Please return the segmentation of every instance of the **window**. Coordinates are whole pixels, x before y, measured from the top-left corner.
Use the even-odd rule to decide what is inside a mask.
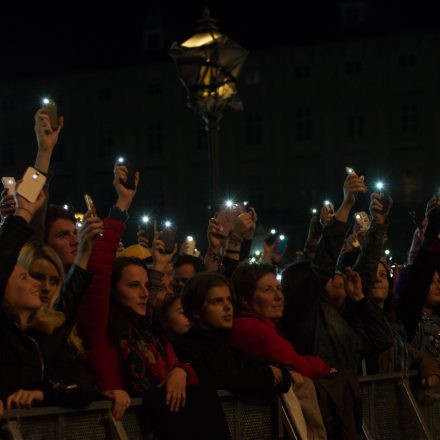
[[[251,85],[257,85],[261,83],[261,75],[259,70],[252,70],[248,72],[247,71],[245,78],[245,84],[250,86]]]
[[[148,152],[153,153],[160,153],[162,150],[163,132],[161,123],[150,123],[147,128],[147,148]]]
[[[4,146],[1,150],[1,162],[3,166],[14,166],[15,164],[15,149],[14,145],[11,143],[8,145]]]
[[[260,207],[264,206],[264,190],[263,179],[259,176],[249,176],[247,180],[247,190],[249,200],[253,207]]]
[[[413,133],[418,131],[418,112],[417,105],[413,103],[414,104],[406,104],[401,106],[401,129],[402,133]]]
[[[415,67],[416,63],[416,56],[413,54],[401,54],[399,57],[399,66],[403,69],[409,69]]]
[[[143,36],[143,42],[144,50],[148,51],[151,50],[161,50],[164,46],[164,41],[161,29],[157,28],[158,29],[144,29]]]
[[[362,72],[362,64],[361,60],[353,60],[355,61],[351,61],[347,62],[346,67],[346,73],[350,75],[358,74]]]
[[[349,137],[353,138],[357,137],[361,137],[363,135],[364,127],[364,117],[361,115],[355,114],[351,114],[348,116],[347,123],[347,133]]]
[[[294,71],[295,77],[298,79],[303,79],[310,78],[311,76],[311,74],[309,66],[297,66]]]
[[[351,26],[360,24],[365,22],[365,5],[363,1],[344,1],[340,6],[340,16],[341,24],[347,26]]]
[[[255,113],[247,116],[246,122],[247,128],[247,144],[250,146],[258,146],[262,144],[262,131],[263,133],[262,120],[260,113]]]
[[[312,115],[311,109],[308,106],[303,108],[298,108],[296,114],[296,137],[297,141],[304,141],[312,139],[313,132]]]
[[[109,127],[101,127],[98,134],[98,144],[99,156],[103,158],[107,158],[113,155],[114,149],[113,130]]]
[[[98,100],[103,101],[109,101],[112,99],[113,95],[113,93],[111,89],[109,88],[106,88],[98,90],[97,94]]]

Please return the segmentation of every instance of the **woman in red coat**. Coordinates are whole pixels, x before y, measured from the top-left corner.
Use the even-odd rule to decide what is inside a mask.
[[[231,341],[232,345],[260,358],[269,363],[285,366],[289,368],[294,384],[294,391],[300,403],[304,418],[307,424],[307,438],[326,439],[326,433],[319,407],[315,388],[311,379],[325,377],[334,371],[322,360],[316,356],[304,356],[297,353],[291,343],[277,327],[277,321],[281,319],[284,308],[284,298],[280,284],[277,279],[275,267],[267,264],[240,264],[233,274],[232,280],[241,311],[234,320]]]

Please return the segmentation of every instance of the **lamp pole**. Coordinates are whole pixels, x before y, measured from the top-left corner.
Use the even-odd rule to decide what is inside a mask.
[[[220,122],[224,108],[229,106],[235,109],[242,109],[242,104],[238,96],[236,88],[236,79],[247,56],[248,52],[228,37],[220,33],[215,21],[210,15],[210,11],[206,8],[203,14],[203,18],[199,20],[195,35],[181,44],[173,43],[170,50],[170,56],[174,59],[179,77],[187,90],[188,106],[201,116],[207,132],[208,146],[208,155],[210,174],[209,197],[209,205],[212,210],[219,201],[220,192],[219,145],[219,136]]]

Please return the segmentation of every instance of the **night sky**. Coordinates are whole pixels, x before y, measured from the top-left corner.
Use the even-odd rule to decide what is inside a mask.
[[[204,1],[198,0],[187,2],[121,2],[116,4],[93,2],[85,3],[61,2],[57,4],[41,3],[39,7],[23,5],[3,7],[0,17],[0,52],[2,56],[2,77],[50,73],[144,62],[146,55],[142,50],[142,29],[146,23],[154,24],[161,20],[166,31],[166,46],[175,40],[182,41],[194,32],[197,18],[201,17],[204,6],[209,6],[213,17],[218,19],[221,30],[250,50],[269,46],[284,46],[308,41],[344,38],[344,34],[338,26],[339,1],[333,0],[249,2],[245,1]],[[397,28],[414,30],[438,27],[438,21],[434,3],[426,0],[413,1],[403,0],[371,0],[366,2],[368,10],[368,23],[354,32],[360,36],[366,33],[387,33]]]

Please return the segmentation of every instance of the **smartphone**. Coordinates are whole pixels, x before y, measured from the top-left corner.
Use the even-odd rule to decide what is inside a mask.
[[[124,183],[121,179],[120,182],[125,188],[133,190],[135,189],[135,171],[136,171],[132,165],[125,159],[121,157],[117,159],[117,164],[121,166],[125,166],[127,169],[127,179]]]
[[[228,237],[232,228],[233,224],[235,220],[238,216],[240,212],[239,213],[239,208],[237,204],[225,204],[221,206],[221,207],[217,215],[216,219],[220,226],[219,236],[220,235],[224,237]]]
[[[139,232],[148,240],[148,243],[150,247],[152,246],[154,239],[154,235],[156,228],[156,220],[151,218],[150,217],[147,221],[143,221],[138,227]]]
[[[195,250],[196,243],[193,237],[191,236],[187,236],[186,240],[187,246],[187,254],[192,255],[194,256],[196,248]]]
[[[287,243],[288,240],[286,236],[282,235],[280,235],[279,238],[279,243],[276,249],[275,253],[280,254],[284,253],[286,251]]]
[[[22,180],[17,187],[16,192],[30,202],[33,203],[36,201],[47,180],[44,174],[32,167],[28,167],[24,175]]]
[[[51,100],[47,98],[42,99],[43,104],[42,106],[44,110],[44,113],[48,115],[49,117],[51,126],[54,131],[58,128],[58,111],[56,102]]]
[[[386,213],[388,210],[390,205],[390,201],[387,192],[382,190],[380,193],[380,203],[382,204],[383,208],[382,207],[382,212]]]
[[[171,253],[175,250],[174,249],[176,238],[176,226],[168,222],[164,222],[162,228],[160,235],[160,240],[164,242],[165,246],[164,253]]]
[[[329,210],[330,214],[334,215],[334,206],[330,201],[326,200],[324,203],[324,206]]]
[[[239,214],[243,213],[248,212],[250,211],[251,207],[248,201],[245,201],[237,204],[237,208],[239,212]]]
[[[266,236],[264,239],[265,243],[270,246],[271,245],[274,243],[277,237],[276,234],[276,230],[274,229],[272,229]]]
[[[14,177],[2,177],[2,183],[4,187],[7,191],[7,194],[10,195],[14,193],[15,192],[16,182]]]
[[[95,210],[95,207],[92,199],[90,195],[86,194],[84,194],[84,198],[86,206],[88,211],[92,211]]]
[[[347,174],[349,175],[353,175],[351,174],[355,175],[356,173],[354,169],[350,167],[346,167],[345,169]]]
[[[371,225],[371,221],[369,215],[364,211],[360,212],[357,212],[354,214],[355,220],[359,227],[359,230],[363,232],[367,232],[369,229]]]

